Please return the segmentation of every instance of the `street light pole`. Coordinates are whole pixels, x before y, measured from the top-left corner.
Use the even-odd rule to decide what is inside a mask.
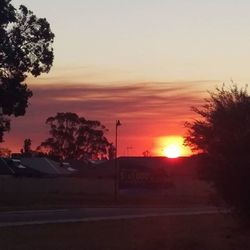
[[[120,120],[116,120],[116,125],[115,123],[116,128],[115,133],[115,149],[116,147],[115,154],[115,201],[119,200],[118,199],[119,180],[119,173],[118,158],[117,159],[118,153],[118,126],[121,126]]]

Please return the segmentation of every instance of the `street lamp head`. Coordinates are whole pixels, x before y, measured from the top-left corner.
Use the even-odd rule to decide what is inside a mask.
[[[116,127],[121,126],[122,125],[120,121],[121,120],[116,120]]]

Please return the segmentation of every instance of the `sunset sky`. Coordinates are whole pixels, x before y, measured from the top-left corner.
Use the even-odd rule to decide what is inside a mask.
[[[208,1],[196,0],[78,0],[71,1],[57,0],[12,0],[13,6],[24,4],[38,16],[47,18],[56,37],[54,45],[55,58],[54,65],[49,74],[45,74],[36,79],[30,77],[27,81],[34,94],[30,101],[30,106],[25,117],[13,119],[11,132],[6,136],[4,146],[19,151],[25,138],[31,138],[34,148],[48,136],[45,124],[46,118],[59,112],[75,112],[89,119],[98,119],[109,128],[108,138],[114,142],[115,120],[120,118],[122,125],[119,129],[119,155],[142,155],[142,151],[149,150],[153,155],[162,154],[164,143],[175,136],[181,136],[185,134],[184,122],[195,117],[189,106],[200,104],[203,98],[208,94],[205,92],[232,80],[242,86],[250,82],[249,62],[250,58],[250,0],[212,0]]]

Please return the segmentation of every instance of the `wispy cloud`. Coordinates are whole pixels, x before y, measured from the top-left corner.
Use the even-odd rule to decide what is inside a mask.
[[[92,114],[102,112],[104,116],[108,113],[127,114],[138,112],[142,114],[147,113],[159,114],[165,109],[175,110],[180,108],[180,106],[189,104],[190,105],[196,104],[200,99],[200,90],[197,90],[197,83],[191,82],[184,83],[138,83],[123,85],[102,85],[98,84],[66,85],[60,84],[48,86],[41,85],[31,87],[34,93],[34,97],[32,100],[32,106],[38,105],[41,106],[52,106],[54,110],[71,109],[76,112],[86,112],[86,116],[91,111]],[[187,109],[183,109],[184,114]]]

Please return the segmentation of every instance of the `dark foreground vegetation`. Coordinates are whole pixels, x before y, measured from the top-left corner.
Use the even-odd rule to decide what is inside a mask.
[[[173,216],[169,217],[126,220],[93,222],[89,223],[76,223],[18,227],[0,229],[0,244],[2,249],[9,250],[44,250],[75,250],[79,249],[90,250],[164,250],[209,250],[213,249],[220,250],[245,250],[250,249],[250,232],[240,230],[231,217],[223,215],[201,215],[197,216]]]
[[[209,97],[201,107],[194,107],[193,109],[200,118],[190,123],[185,123],[188,129],[188,133],[186,137],[186,144],[194,150],[204,153],[201,159],[202,173],[204,178],[211,182],[219,194],[233,212],[237,215],[241,222],[248,223],[250,228],[250,201],[249,197],[250,189],[250,170],[249,166],[250,160],[249,156],[250,144],[250,97],[246,88],[242,89],[238,88],[236,84],[228,88],[218,88],[213,92],[211,92]]]

